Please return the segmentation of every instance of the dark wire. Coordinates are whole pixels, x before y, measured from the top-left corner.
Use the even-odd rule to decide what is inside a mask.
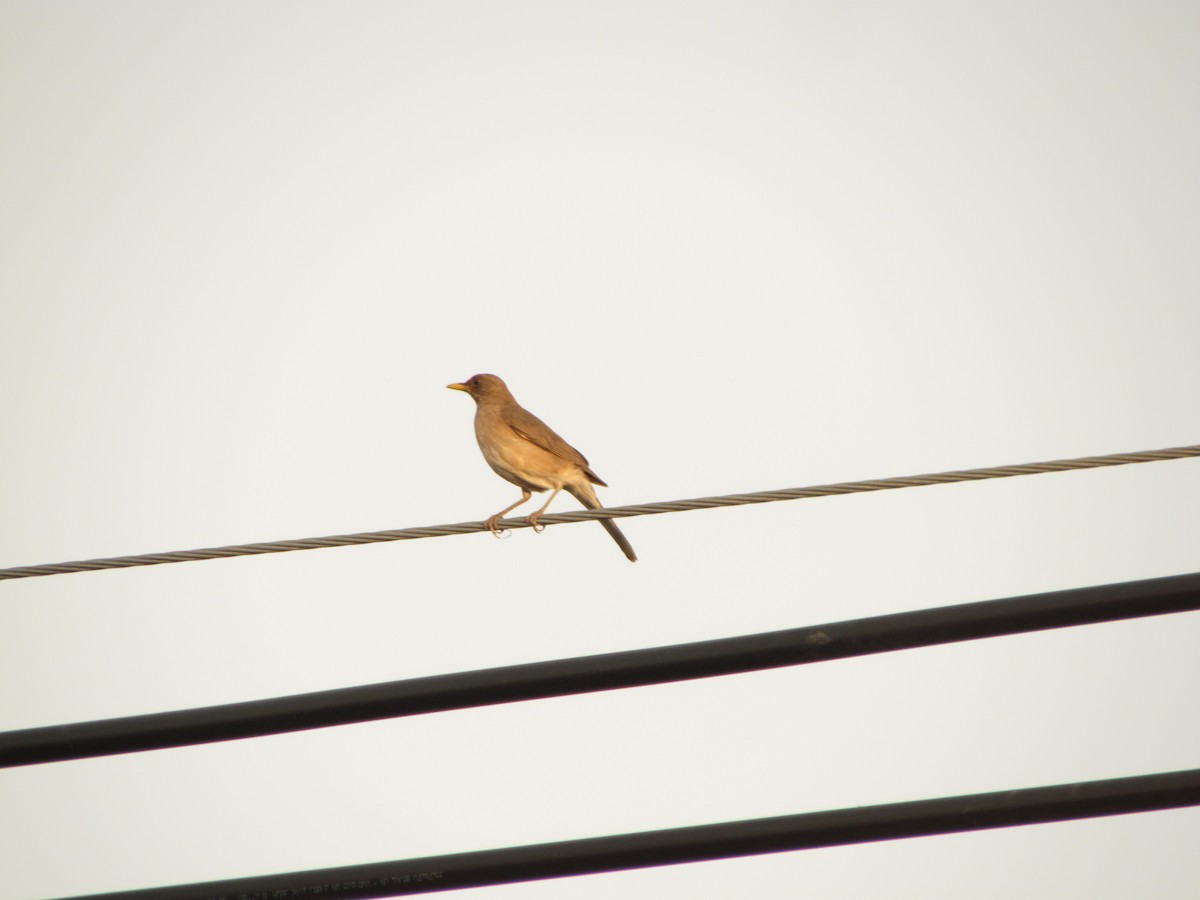
[[[1177,808],[1200,805],[1200,769],[1123,778],[888,804],[594,838],[211,882],[90,895],[69,900],[264,900],[275,897],[317,897],[328,900],[389,897],[780,852]]]
[[[254,737],[396,717],[740,673],[997,636],[1200,609],[1200,573],[1196,573],[920,610],[738,637],[410,679],[210,707],[27,729],[0,733],[0,766],[9,767]]]

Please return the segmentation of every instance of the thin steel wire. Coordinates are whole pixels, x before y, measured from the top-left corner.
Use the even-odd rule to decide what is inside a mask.
[[[1115,466],[1200,456],[1200,444],[1164,449],[916,475],[634,505],[542,515],[540,523],[544,525],[648,515],[894,489]],[[474,533],[487,530],[482,520],[463,523],[258,543],[0,569],[0,580],[243,556]],[[531,527],[524,518],[504,518],[499,523],[504,530]]]

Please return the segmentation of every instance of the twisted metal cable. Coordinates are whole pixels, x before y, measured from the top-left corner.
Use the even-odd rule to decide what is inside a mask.
[[[927,474],[643,504],[543,515],[539,522],[543,525],[647,515],[903,488],[1151,462],[1200,456],[1200,444],[1175,448]],[[472,533],[487,530],[482,520],[464,523],[248,544],[0,569],[0,580],[13,579],[79,572],[344,546]],[[505,529],[531,527],[524,518],[504,518],[499,523]]]

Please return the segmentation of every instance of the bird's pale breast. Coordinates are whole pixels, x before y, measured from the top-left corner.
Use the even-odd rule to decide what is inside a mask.
[[[495,472],[510,482],[530,491],[540,491],[559,488],[579,480],[580,471],[578,466],[551,453],[524,438],[501,420],[481,406],[477,412],[475,423],[476,437],[484,458]]]

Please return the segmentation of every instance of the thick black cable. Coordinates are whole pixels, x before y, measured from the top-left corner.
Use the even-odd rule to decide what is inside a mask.
[[[398,896],[773,853],[1169,809],[1200,805],[1200,769],[915,801],[689,827],[264,876],[74,897],[69,900],[261,900],[276,897],[319,897],[323,900],[354,900]]]
[[[199,744],[496,704],[718,676],[1003,635],[1200,609],[1200,573],[1196,573],[919,610],[746,636],[441,675],[202,708],[27,729],[0,733],[0,766],[7,767]]]

